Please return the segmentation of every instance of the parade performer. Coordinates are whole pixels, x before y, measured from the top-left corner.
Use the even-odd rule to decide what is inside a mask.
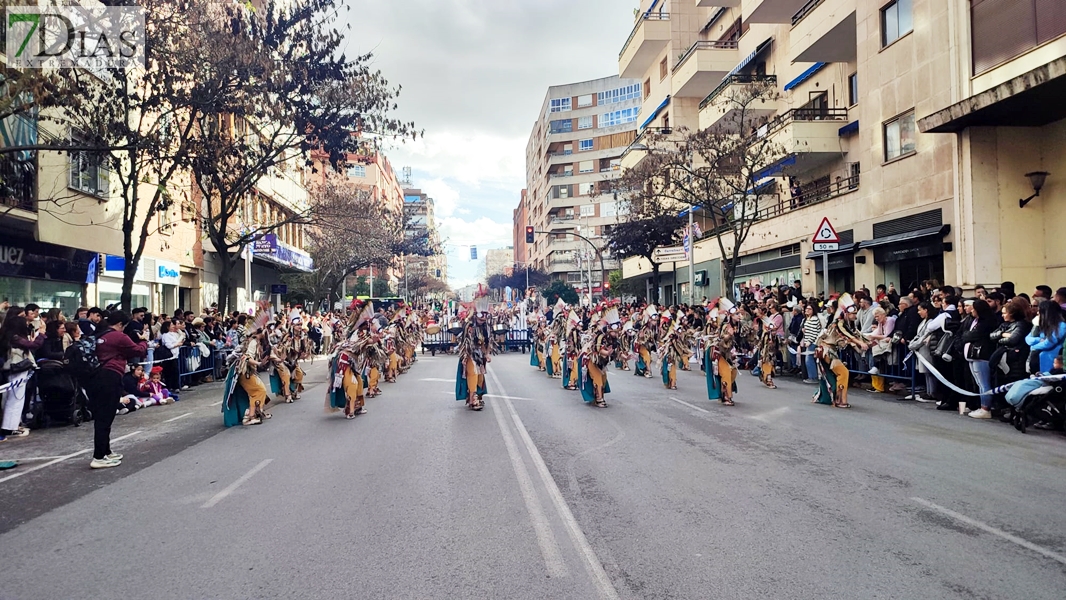
[[[246,337],[240,349],[231,355],[231,365],[224,387],[224,395],[222,409],[225,427],[231,427],[240,424],[246,426],[261,424],[265,419],[270,419],[272,415],[265,410],[269,400],[266,389],[258,375],[259,368],[268,360],[262,353],[266,326],[272,321],[272,309],[267,301],[260,301],[254,323],[253,333]]]
[[[582,347],[581,340],[581,321],[577,311],[572,308],[567,311],[564,351],[562,386],[568,390],[577,390],[579,381],[579,359]]]
[[[456,390],[456,401],[465,400],[468,407],[478,412],[484,408],[483,398],[487,391],[485,376],[495,344],[488,320],[490,303],[485,291],[479,286],[478,293],[475,299],[472,312],[465,319],[463,330],[460,335],[458,349],[459,359],[457,367]]]
[[[765,386],[771,389],[777,389],[774,380],[777,354],[779,349],[779,340],[773,319],[767,317],[762,307],[756,309],[757,324],[760,330],[757,348],[760,366],[760,379]]]
[[[656,326],[658,316],[655,305],[651,304],[644,311],[642,317],[642,324],[637,333],[637,339],[634,346],[637,356],[634,375],[652,379],[651,369],[652,365],[652,353],[656,348]]]
[[[734,406],[733,396],[736,391],[736,379],[738,372],[736,365],[734,342],[734,328],[731,322],[736,310],[732,302],[724,298],[718,301],[718,306],[710,312],[706,326],[707,340],[707,349],[704,355],[704,367],[709,399],[716,400],[727,406]]]
[[[688,350],[686,338],[678,320],[676,319],[666,325],[666,334],[660,343],[661,361],[661,372],[665,389],[677,390],[677,373],[679,366],[683,364],[687,357]]]
[[[353,311],[349,326],[346,331],[348,338],[337,344],[335,352],[331,357],[328,366],[328,385],[326,399],[326,408],[329,413],[343,411],[346,419],[354,419],[356,415],[366,414],[365,401],[365,394],[360,364],[363,360],[362,355],[371,338],[369,328],[373,313],[370,303],[355,299],[350,307]]]
[[[854,324],[857,313],[854,303],[849,294],[845,294],[838,298],[836,316],[816,341],[816,356],[818,360],[821,374],[818,393],[811,402],[830,405],[840,408],[851,408],[848,399],[849,370],[840,359],[840,351],[850,346],[862,352],[868,350],[868,344]]]
[[[546,352],[548,359],[548,377],[562,379],[562,356],[561,343],[565,339],[567,318],[565,303],[560,299],[555,307],[553,320],[550,331],[548,333],[548,351]]]
[[[538,370],[544,370],[540,368],[542,363],[540,359],[540,354],[537,349],[538,342],[537,337],[539,315],[535,313],[531,313],[528,317],[528,334],[530,338],[530,366],[538,367]]]
[[[605,310],[603,320],[590,320],[590,330],[594,328],[588,345],[580,360],[582,369],[581,380],[582,395],[586,403],[592,403],[597,407],[604,408],[608,406],[604,398],[605,394],[611,393],[607,375],[607,368],[618,350],[618,334],[620,330],[620,319],[617,307],[610,307]]]

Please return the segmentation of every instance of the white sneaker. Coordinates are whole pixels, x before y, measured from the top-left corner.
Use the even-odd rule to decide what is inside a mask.
[[[112,460],[108,458],[102,459],[93,459],[90,464],[90,469],[102,469],[115,467],[119,466],[121,462],[117,460]]]
[[[104,458],[108,460],[119,461],[123,460],[123,455],[118,453],[111,453]]]
[[[917,396],[916,400],[921,403],[935,403],[938,401],[934,399],[925,398],[919,395],[920,396]]]
[[[989,411],[983,408],[981,408],[975,411],[971,411],[969,414],[969,417],[977,419],[991,419],[992,415]]]
[[[129,413],[129,409],[124,407],[117,410],[117,415],[125,415]]]

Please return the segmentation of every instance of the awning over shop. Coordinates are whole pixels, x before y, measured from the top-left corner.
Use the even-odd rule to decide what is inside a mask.
[[[790,91],[804,82],[829,64],[825,62],[818,62],[806,70],[783,87],[784,91]]]
[[[1066,118],[1066,102],[1062,102],[1066,94],[1066,57],[1061,57],[993,88],[977,94],[923,118],[918,121],[919,130],[924,133],[941,133],[958,132],[973,126],[1039,127]]]
[[[858,244],[858,249],[871,248],[918,240],[925,238],[942,238],[950,232],[950,225],[946,224],[944,225],[936,226],[879,238],[863,241]]]
[[[641,125],[639,130],[644,130],[660,113],[664,109],[669,105],[671,100],[671,96],[667,95],[663,101]]]
[[[755,180],[760,181],[769,177],[774,177],[782,173],[785,167],[795,165],[797,161],[797,156],[794,154],[790,154],[780,159],[774,163],[758,172],[755,175]]]
[[[857,120],[842,127],[838,130],[838,136],[843,137],[851,135],[858,133],[859,129],[859,121]]]

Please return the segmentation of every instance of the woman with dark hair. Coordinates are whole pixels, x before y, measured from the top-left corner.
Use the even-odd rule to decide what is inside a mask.
[[[935,401],[938,383],[936,376],[927,368],[926,363],[933,365],[934,359],[932,352],[944,331],[944,325],[948,319],[948,315],[939,311],[933,304],[927,301],[918,304],[917,312],[922,319],[915,338],[909,342],[908,347],[911,351],[922,357],[925,361],[918,360],[918,371],[925,375],[926,393],[924,398],[915,392],[905,399],[921,401]]]
[[[990,340],[996,347],[989,361],[993,381],[997,386],[1026,378],[1026,363],[1029,353],[1029,347],[1025,340],[1032,328],[1032,323],[1027,319],[1028,304],[1022,300],[1007,302],[1001,310],[1003,322],[990,336]]]
[[[1052,369],[1054,358],[1062,353],[1064,340],[1066,340],[1066,321],[1061,307],[1053,301],[1042,301],[1038,310],[1038,324],[1034,326],[1026,340],[1032,355],[1030,359],[1031,373],[1048,373]]]
[[[22,316],[11,316],[6,318],[0,330],[0,357],[4,378],[11,387],[3,393],[2,406],[2,422],[0,422],[0,443],[7,439],[27,436],[30,432],[21,423],[26,397],[27,382],[36,368],[34,353],[39,351],[43,344],[44,338],[40,331],[32,331],[26,318]]]
[[[123,330],[131,319],[125,312],[118,310],[110,313],[107,319],[108,329],[97,339],[96,354],[100,364],[99,372],[89,383],[88,389],[94,417],[94,444],[93,459],[90,464],[91,469],[99,469],[115,467],[121,464],[122,455],[112,452],[110,446],[111,427],[120,405],[120,399],[123,395],[122,379],[126,371],[129,359],[145,358],[147,351],[147,341],[134,342]]]
[[[989,360],[996,347],[990,341],[991,334],[998,327],[994,310],[984,299],[966,301],[966,309],[972,318],[967,329],[960,332],[963,345],[963,356],[967,362],[971,373],[980,393],[980,407],[969,414],[973,419],[990,419],[993,396],[989,393],[992,388]]]

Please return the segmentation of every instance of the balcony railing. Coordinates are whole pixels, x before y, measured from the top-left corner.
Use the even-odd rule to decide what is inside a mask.
[[[619,54],[619,61],[636,35],[639,28],[643,25],[645,21],[669,21],[670,17],[669,13],[648,13],[641,16],[636,23]]]
[[[749,221],[762,221],[772,219],[783,215],[789,212],[824,202],[857,190],[859,186],[859,173],[842,179],[814,188],[807,189],[800,186],[798,194],[785,200],[778,194],[772,194],[773,200],[744,215],[745,219]],[[704,232],[702,239],[715,236],[719,233],[728,231],[734,227],[734,223],[725,223],[715,227],[708,227]],[[736,208],[735,204],[730,210],[730,214],[735,214]],[[755,198],[764,198],[767,196],[761,195]],[[720,216],[716,215],[714,220],[719,220]]]
[[[831,121],[848,121],[848,112],[846,108],[797,108],[785,112],[769,122],[765,126],[765,133],[759,133],[758,138],[768,135],[794,122]]]
[[[13,154],[0,158],[0,206],[36,212],[36,188],[37,166],[35,153],[27,160],[17,160]],[[19,156],[25,154],[20,152]]]
[[[701,40],[696,42],[684,53],[683,53],[671,71],[675,71],[679,68],[693,55],[699,50],[708,49],[734,50],[738,49],[738,42],[734,40],[717,40],[715,41]]]
[[[764,83],[776,86],[777,80],[776,75],[734,74],[723,79],[721,83],[700,103],[699,108],[701,110],[714,101],[716,97],[722,93],[730,86],[736,84],[745,84]]]
[[[549,178],[551,179],[575,176],[573,172],[562,172],[560,173],[549,173]]]
[[[824,0],[810,0],[793,15],[791,22],[792,26],[794,27],[814,10],[818,6],[824,2]]]
[[[564,151],[560,152],[549,152],[549,157],[556,157],[569,156],[573,154],[573,152],[571,151]]]

